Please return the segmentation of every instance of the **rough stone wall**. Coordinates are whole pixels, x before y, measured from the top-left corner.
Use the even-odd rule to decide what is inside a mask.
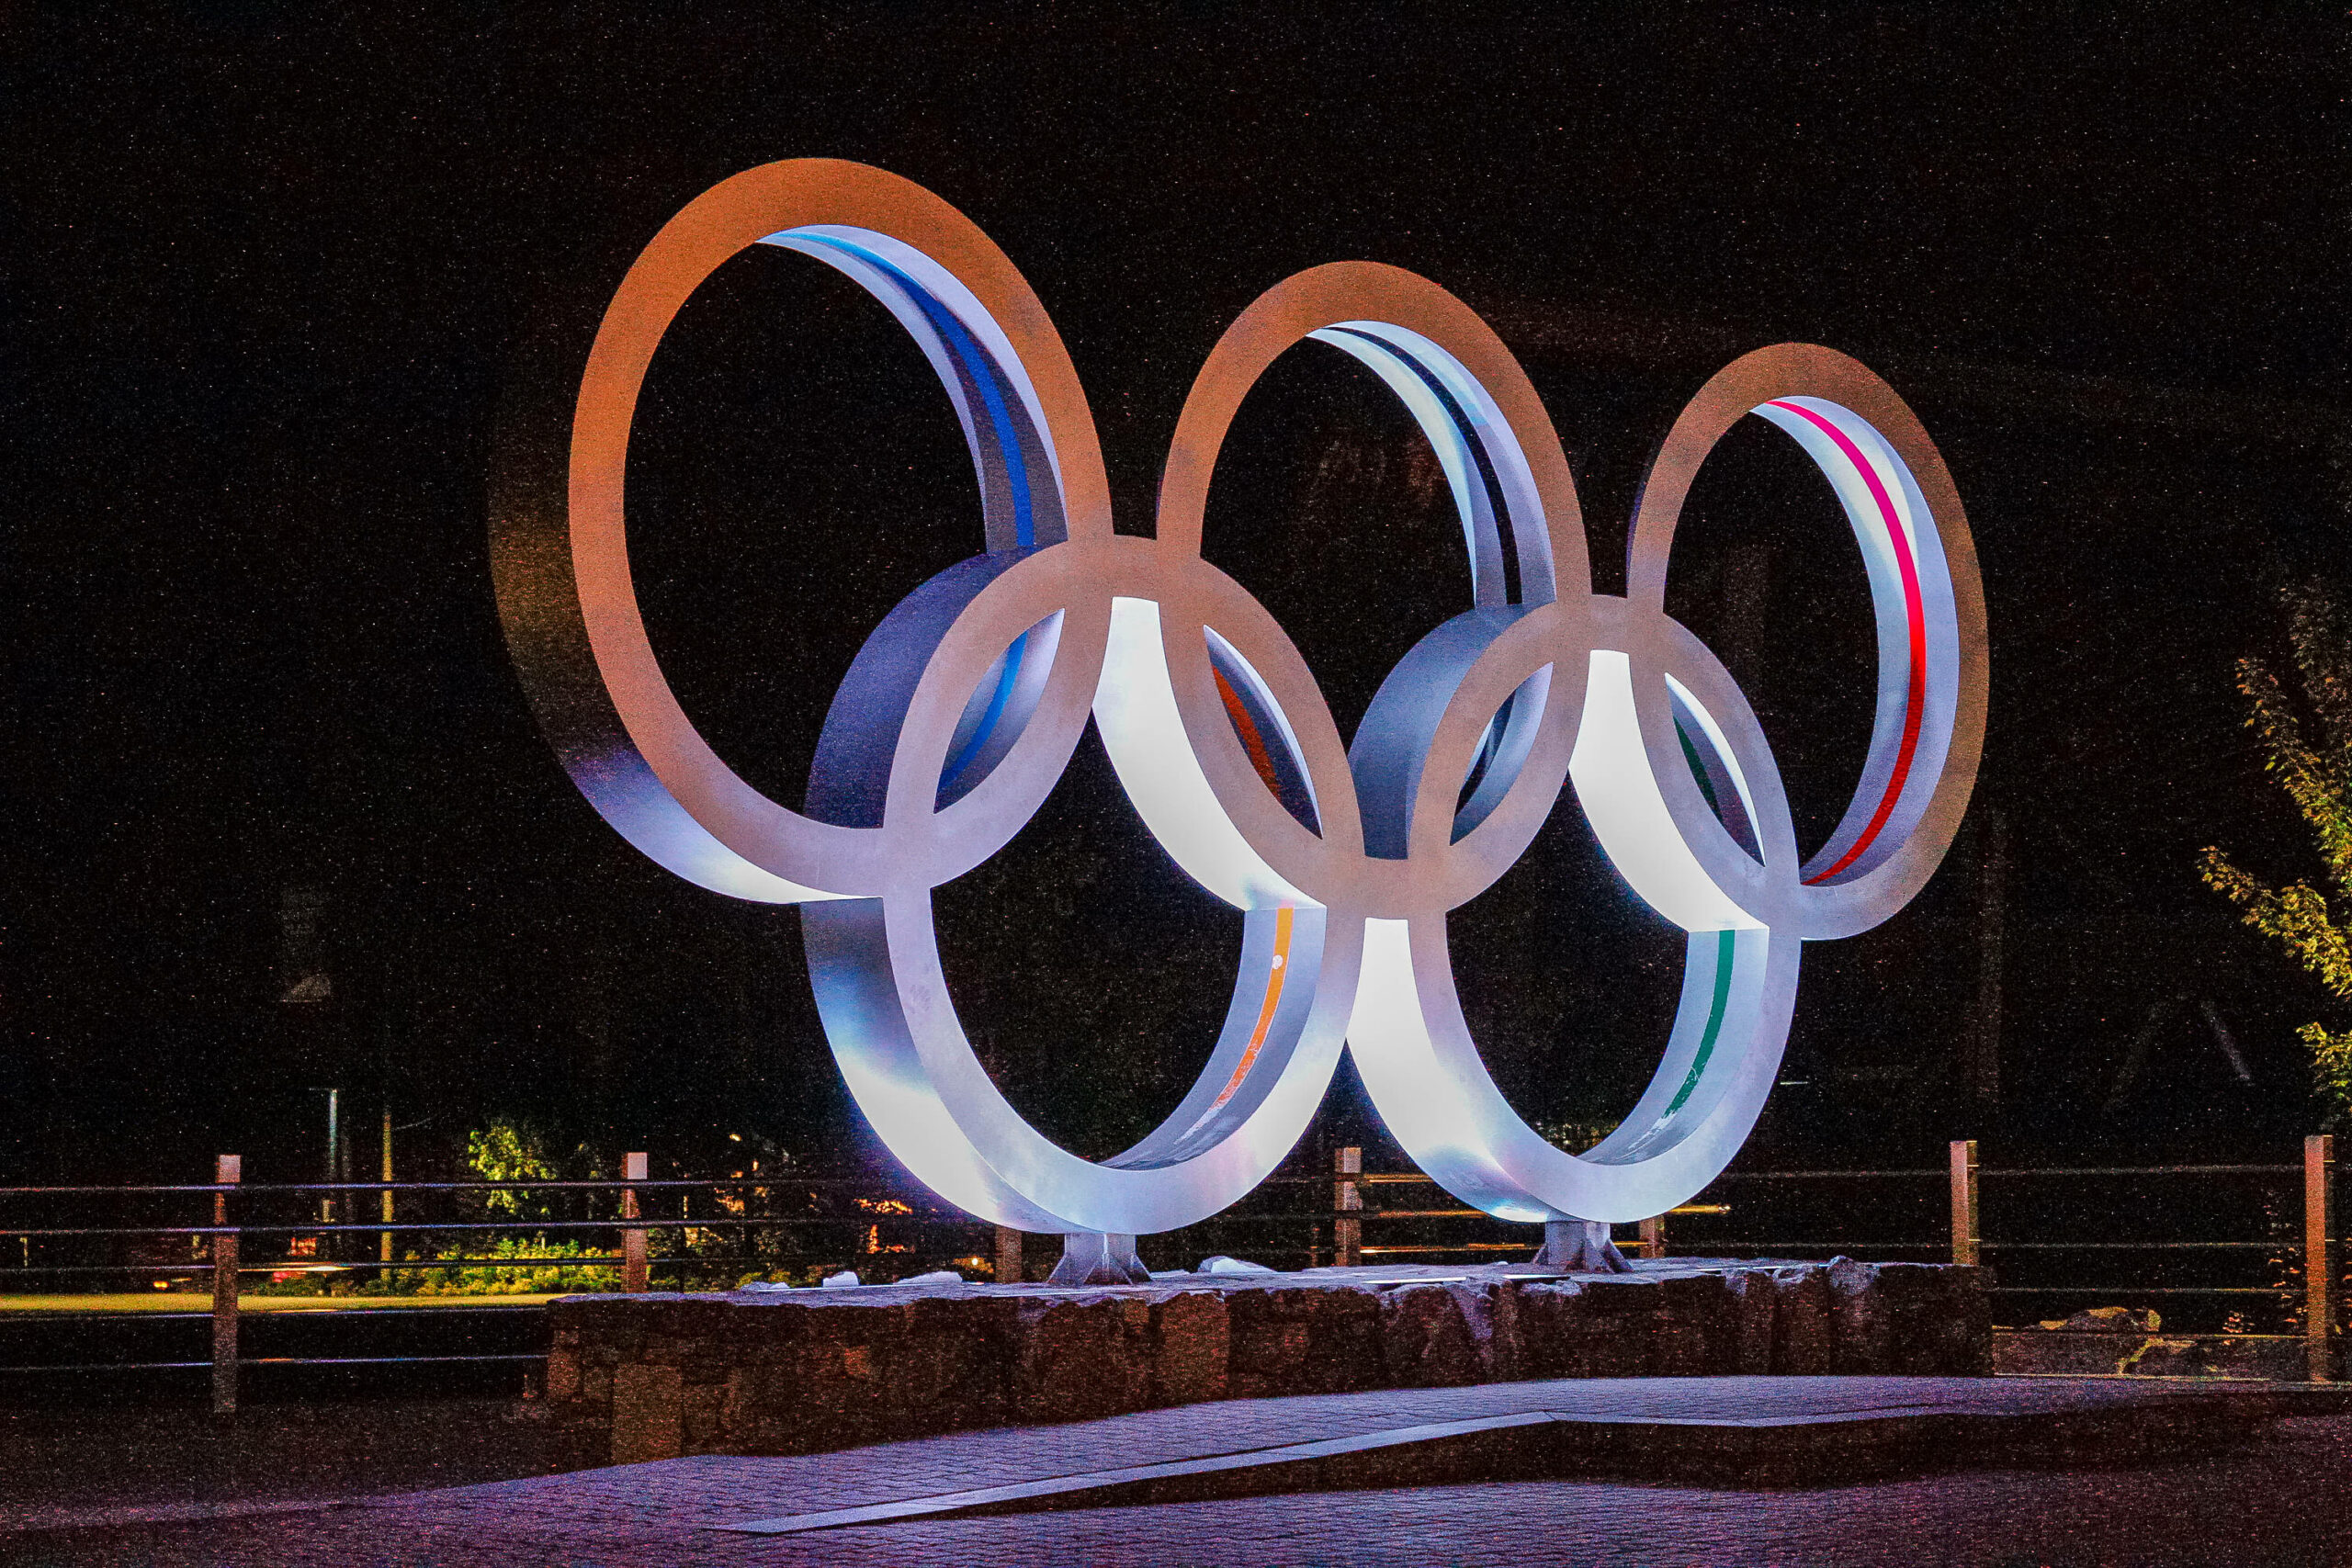
[[[546,1393],[551,1416],[616,1463],[695,1453],[783,1454],[826,1450],[965,1428],[1078,1420],[1206,1400],[1573,1377],[1859,1373],[1981,1375],[1991,1371],[1991,1318],[1979,1269],[1837,1259],[1829,1264],[1644,1266],[1628,1275],[1526,1279],[1490,1269],[1441,1279],[1367,1278],[1363,1269],[1250,1278],[1197,1277],[1145,1286],[1071,1291],[1033,1286],[886,1287],[770,1294],[588,1296],[556,1302]]]
[[[2309,1367],[2307,1342],[2300,1337],[2258,1335],[2229,1336],[2169,1335],[2151,1332],[2083,1332],[2032,1328],[1998,1331],[1995,1338],[1994,1369],[2001,1374],[2033,1374],[2228,1378],[2294,1382],[2307,1378]]]

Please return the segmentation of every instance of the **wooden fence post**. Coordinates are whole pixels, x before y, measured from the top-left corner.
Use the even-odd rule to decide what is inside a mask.
[[[212,1409],[216,1415],[232,1415],[237,1410],[239,1376],[239,1238],[234,1233],[220,1233],[212,1236],[213,1280],[212,1305]],[[223,1187],[241,1184],[242,1156],[222,1154],[216,1158],[216,1185]],[[214,1194],[213,1224],[220,1227],[229,1224],[229,1198],[224,1190]]]
[[[1950,1150],[1952,1262],[1961,1265],[1975,1265],[1980,1261],[1979,1172],[1976,1140],[1951,1141]]]
[[[2332,1135],[2307,1136],[2304,1146],[2304,1201],[2305,1222],[2304,1269],[2306,1286],[2305,1332],[2308,1375],[2312,1382],[2334,1382],[2340,1373],[2335,1329],[2335,1292],[2338,1276],[2333,1184],[2334,1153]]]
[[[642,1293],[648,1290],[649,1271],[646,1233],[643,1229],[628,1229],[623,1232],[623,1291]],[[625,1154],[623,1177],[625,1180],[648,1180],[648,1155],[642,1151]],[[640,1216],[639,1196],[634,1189],[624,1189],[621,1201],[621,1218],[635,1219]]]
[[[995,1279],[997,1283],[1020,1283],[1024,1281],[1023,1233],[1015,1228],[1000,1225],[995,1227]]]
[[[1363,1206],[1360,1187],[1355,1178],[1362,1174],[1362,1151],[1360,1146],[1343,1146],[1335,1151],[1335,1172],[1333,1246],[1335,1267],[1356,1268],[1362,1264],[1362,1219],[1351,1216],[1361,1213]]]

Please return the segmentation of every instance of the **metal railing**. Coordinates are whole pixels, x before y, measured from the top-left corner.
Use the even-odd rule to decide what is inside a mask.
[[[780,1174],[718,1180],[650,1179],[645,1154],[630,1153],[617,1179],[526,1179],[504,1181],[243,1183],[240,1156],[220,1156],[213,1183],[0,1187],[0,1200],[209,1200],[208,1224],[21,1224],[0,1208],[0,1238],[25,1249],[22,1265],[0,1266],[0,1304],[28,1283],[128,1278],[154,1282],[209,1278],[210,1301],[205,1312],[26,1315],[22,1323],[210,1324],[208,1359],[86,1360],[0,1366],[0,1374],[210,1371],[212,1407],[223,1414],[236,1409],[243,1373],[254,1369],[537,1365],[545,1350],[465,1354],[256,1356],[247,1353],[243,1325],[254,1277],[269,1275],[273,1285],[329,1274],[343,1280],[554,1270],[594,1287],[642,1292],[664,1271],[680,1286],[808,1261],[806,1249],[760,1245],[776,1233],[945,1229],[976,1242],[991,1227],[959,1213],[922,1213],[922,1196],[881,1193],[875,1179]],[[32,1261],[34,1243],[119,1249],[186,1242],[188,1260]],[[371,1322],[401,1317],[537,1314],[537,1305],[473,1303],[445,1306],[386,1305],[372,1300],[342,1315]],[[544,1208],[548,1198],[610,1209],[586,1217],[488,1213],[501,1200]],[[470,1199],[471,1217],[414,1217],[420,1200]],[[539,1245],[488,1253],[463,1238],[522,1235]],[[320,1204],[318,1217],[260,1216],[257,1203]],[[756,1201],[787,1195],[806,1200],[808,1212],[782,1213]],[[595,1252],[549,1240],[602,1235],[617,1245]],[[650,1213],[650,1201],[674,1196],[682,1201],[676,1217]],[[369,1194],[381,1200],[377,1216],[355,1217]],[[691,1213],[695,1197],[715,1200],[701,1215]],[[818,1201],[829,1195],[849,1200],[828,1208]],[[667,1236],[674,1244],[663,1253],[652,1242]],[[373,1236],[377,1257],[359,1255]],[[429,1244],[404,1253],[397,1242]]]
[[[0,1289],[33,1278],[210,1276],[209,1312],[140,1314],[142,1322],[209,1320],[209,1359],[0,1367],[0,1373],[210,1369],[213,1408],[232,1411],[247,1368],[537,1364],[544,1351],[400,1356],[254,1357],[243,1353],[243,1278],[317,1269],[373,1278],[430,1270],[617,1269],[621,1292],[646,1292],[660,1270],[680,1286],[741,1268],[762,1272],[811,1258],[804,1247],[785,1252],[759,1238],[845,1226],[865,1232],[870,1258],[884,1227],[990,1238],[961,1260],[1007,1280],[1025,1278],[1023,1235],[951,1211],[925,1194],[879,1194],[876,1179],[778,1174],[721,1180],[650,1179],[644,1154],[628,1155],[617,1179],[243,1184],[241,1159],[224,1155],[209,1185],[0,1187],[0,1200],[150,1196],[210,1198],[209,1224],[0,1226],[0,1235],[27,1248],[26,1267],[0,1267]],[[1946,1168],[1727,1172],[1708,1190],[1747,1184],[1942,1179],[1950,1190],[1950,1235],[1928,1241],[1706,1241],[1706,1255],[1803,1256],[1811,1252],[1947,1254],[1954,1263],[1977,1264],[1989,1253],[2279,1252],[2280,1240],[1988,1239],[1981,1233],[1984,1181],[2239,1176],[2302,1178],[2302,1336],[2312,1377],[2339,1374],[2335,1285],[2338,1275],[2333,1139],[2312,1137],[2301,1164],[1984,1168],[1973,1141],[1951,1144]],[[1419,1172],[1364,1172],[1359,1148],[1338,1149],[1330,1177],[1276,1177],[1263,1185],[1271,1195],[1329,1183],[1330,1207],[1227,1212],[1191,1230],[1308,1226],[1305,1247],[1280,1245],[1280,1228],[1246,1251],[1351,1267],[1374,1260],[1527,1255],[1535,1244],[1523,1226],[1508,1226],[1473,1207],[1366,1204],[1368,1192],[1435,1184]],[[396,1255],[395,1238],[487,1234],[613,1235],[618,1249],[604,1252]],[[430,1194],[494,1202],[494,1194],[612,1199],[608,1215],[414,1219],[415,1201]],[[210,1252],[188,1262],[29,1263],[30,1242],[70,1237],[112,1242],[182,1238]],[[2219,1285],[2070,1286],[1994,1286],[2013,1296],[2081,1293],[2284,1298],[2287,1287]],[[378,1257],[245,1261],[245,1243],[312,1238],[315,1247],[375,1235]],[[1652,1258],[1668,1256],[1669,1224],[1679,1216],[1721,1218],[1734,1212],[1726,1202],[1693,1202],[1640,1223],[1630,1248]],[[827,1212],[752,1213],[751,1197],[799,1192],[813,1205],[827,1192],[850,1195],[850,1206]],[[320,1201],[321,1218],[254,1224],[249,1208],[261,1199]],[[367,1306],[369,1319],[404,1313],[524,1314],[534,1306],[473,1304],[424,1308]],[[650,1214],[645,1201],[662,1194],[682,1199],[677,1218]],[[733,1253],[695,1249],[695,1235],[735,1237]],[[1484,1226],[1485,1235],[1430,1239],[1463,1221]],[[689,1213],[695,1194],[733,1207],[696,1217]],[[380,1199],[377,1217],[352,1218],[357,1201],[371,1192]],[[650,1238],[676,1236],[673,1250],[656,1256]]]
[[[75,1372],[181,1373],[209,1370],[214,1409],[234,1411],[244,1375],[256,1369],[539,1365],[545,1350],[458,1354],[304,1356],[252,1355],[244,1323],[250,1296],[307,1275],[359,1280],[473,1271],[617,1271],[560,1287],[645,1292],[663,1274],[675,1288],[732,1284],[741,1274],[854,1267],[888,1273],[910,1260],[945,1257],[967,1269],[1013,1280],[1023,1277],[1023,1236],[953,1209],[927,1192],[897,1190],[874,1175],[755,1174],[722,1179],[650,1179],[644,1153],[628,1154],[619,1179],[246,1183],[240,1156],[220,1156],[212,1183],[0,1187],[0,1244],[25,1249],[22,1265],[0,1264],[0,1324],[209,1324],[209,1359],[86,1359],[0,1366],[0,1377]],[[209,1281],[209,1311],[8,1314],[6,1303],[28,1284],[107,1279]],[[195,1224],[21,1224],[19,1202],[79,1201],[193,1201],[209,1209]],[[1237,1229],[1253,1237],[1249,1252],[1318,1264],[1329,1256],[1318,1228],[1294,1248],[1281,1231],[1329,1221],[1326,1212],[1265,1213],[1243,1209],[1201,1222],[1189,1241]],[[389,1306],[371,1301],[300,1314],[308,1322],[532,1315],[536,1304]],[[186,1260],[33,1261],[34,1244],[90,1249],[187,1244]],[[611,1237],[607,1250],[481,1251],[464,1237],[528,1236],[537,1242]],[[1280,1175],[1261,1185],[1272,1200],[1320,1186],[1317,1178]],[[470,1217],[417,1217],[431,1200],[469,1200]],[[491,1217],[484,1211],[503,1194],[543,1212]],[[569,1217],[548,1212],[550,1199],[570,1202]],[[650,1208],[678,1199],[675,1217]],[[435,1238],[459,1243],[456,1250],[430,1248]],[[376,1257],[360,1255],[372,1235]]]
[[[2343,1237],[2335,1206],[2335,1161],[2332,1136],[2307,1137],[2300,1164],[2213,1164],[2168,1166],[1984,1168],[1974,1141],[1953,1142],[1945,1168],[1749,1171],[1724,1173],[1701,1197],[1744,1184],[1936,1180],[1949,1187],[1950,1229],[1946,1235],[1899,1240],[1707,1240],[1705,1255],[1928,1254],[1971,1266],[1998,1254],[2254,1253],[2294,1256],[2302,1274],[2301,1285],[1993,1285],[1994,1293],[2016,1297],[2085,1295],[2302,1299],[2300,1327],[2310,1373],[2317,1381],[2342,1375],[2338,1311]],[[1983,1182],[2165,1178],[2250,1177],[2301,1179],[2300,1238],[2127,1239],[1987,1238],[1983,1233]],[[1402,1254],[1460,1254],[1512,1250],[1510,1244],[1379,1246],[1360,1244],[1365,1224],[1489,1219],[1476,1209],[1368,1208],[1363,1203],[1364,1188],[1431,1183],[1419,1173],[1363,1173],[1357,1151],[1341,1150],[1333,1179],[1340,1227],[1350,1240],[1343,1261]],[[1731,1204],[1694,1202],[1639,1224],[1638,1251],[1651,1258],[1667,1256],[1668,1222],[1678,1215],[1728,1215]]]

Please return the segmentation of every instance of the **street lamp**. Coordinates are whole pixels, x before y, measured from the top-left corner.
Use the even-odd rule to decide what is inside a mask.
[[[339,1103],[340,1089],[313,1087],[307,1090],[326,1095],[326,1137],[323,1182],[331,1186],[338,1180],[340,1147]],[[322,1192],[320,1202],[320,1220],[322,1224],[334,1224],[334,1192]]]

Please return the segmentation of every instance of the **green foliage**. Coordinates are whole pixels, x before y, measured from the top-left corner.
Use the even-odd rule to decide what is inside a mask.
[[[494,1119],[485,1127],[468,1131],[466,1162],[473,1179],[487,1181],[517,1181],[534,1179],[555,1179],[558,1174],[546,1151],[543,1136],[532,1125]],[[482,1211],[492,1215],[548,1217],[546,1201],[526,1189],[485,1193],[481,1200]]]
[[[2328,886],[2339,899],[2352,897],[2352,644],[2340,606],[2328,590],[2312,583],[2284,592],[2294,682],[2265,659],[2248,658],[2238,665],[2238,685],[2249,703],[2248,726],[2257,736],[2266,769],[2279,784],[2312,831]],[[2274,887],[2245,871],[2214,846],[2203,852],[2200,868],[2205,882],[2238,906],[2246,923],[2272,939],[2339,999],[2352,1002],[2352,924],[2340,923],[2325,891],[2307,879]],[[2335,1032],[2314,1021],[2298,1032],[2312,1056],[2315,1085],[2335,1122],[2352,1112],[2352,1031]]]
[[[595,1252],[576,1242],[550,1242],[542,1235],[449,1244],[423,1252],[403,1252],[402,1261],[417,1267],[380,1271],[302,1271],[245,1286],[243,1293],[260,1296],[327,1297],[420,1297],[526,1295],[616,1292],[622,1286],[617,1268],[570,1261]],[[437,1261],[462,1258],[484,1258],[540,1265],[536,1267],[498,1267],[488,1264],[457,1264]]]
[[[486,1247],[477,1243],[470,1250],[446,1249],[441,1256],[466,1256],[520,1260],[545,1260],[541,1267],[519,1268],[466,1265],[423,1269],[413,1275],[403,1271],[387,1292],[424,1296],[578,1293],[617,1291],[621,1283],[617,1268],[569,1262],[591,1252],[576,1242],[550,1242],[543,1235],[502,1237]]]
[[[283,1279],[270,1278],[241,1284],[240,1295],[246,1296],[284,1297],[312,1297],[341,1293],[356,1293],[349,1281],[341,1280],[339,1276],[322,1272],[297,1271]],[[334,1287],[339,1281],[347,1287],[338,1293]]]
[[[2332,1032],[2316,1023],[2305,1024],[2297,1033],[2312,1054],[2315,1077],[2320,1090],[2330,1101],[2338,1118],[2352,1109],[2352,1031]]]
[[[572,1261],[605,1250],[599,1246],[571,1240],[551,1241],[545,1233],[496,1235],[475,1232],[401,1257],[420,1267],[368,1273],[305,1275],[275,1284],[273,1292],[372,1296],[456,1296],[546,1294],[616,1291],[621,1287],[618,1269]],[[494,1118],[485,1126],[468,1130],[464,1170],[469,1179],[493,1182],[560,1179],[567,1174],[548,1154],[545,1134],[529,1122]],[[528,1222],[554,1219],[554,1194],[523,1188],[462,1195],[461,1213],[471,1218]],[[447,1261],[475,1257],[538,1266],[511,1267]]]

